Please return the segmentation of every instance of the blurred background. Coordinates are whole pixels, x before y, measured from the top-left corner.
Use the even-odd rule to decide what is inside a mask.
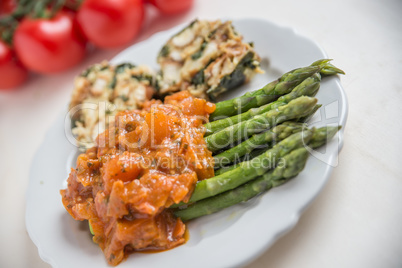
[[[0,46],[0,197],[2,205],[0,227],[0,267],[51,267],[40,259],[37,249],[30,239],[25,228],[25,194],[28,185],[30,164],[47,131],[59,115],[65,111],[70,99],[74,78],[91,64],[111,59],[125,48],[147,39],[155,33],[198,18],[203,19],[258,18],[269,20],[282,26],[290,27],[319,43],[336,65],[342,68],[347,74],[340,79],[349,99],[349,115],[345,133],[345,143],[329,183],[302,216],[295,228],[285,235],[257,260],[247,266],[248,268],[277,267],[402,267],[402,236],[402,196],[402,168],[400,164],[402,144],[398,135],[402,132],[401,115],[402,87],[399,80],[402,72],[402,2],[398,0],[375,1],[351,0],[328,1],[308,0],[303,1],[289,0],[280,1],[260,0],[170,0],[129,1],[134,7],[125,10],[129,27],[118,33],[110,29],[96,29],[96,17],[90,18],[91,9],[104,0],[88,0],[84,3],[88,13],[81,12],[78,1],[67,1],[68,8],[55,5],[49,8],[31,4],[36,1],[25,0],[19,15],[12,19],[6,15],[18,8],[15,1],[0,0],[2,40]],[[71,36],[61,41],[66,47],[66,52],[50,63],[47,55],[38,52],[35,41],[43,40],[38,31],[43,27],[53,27],[49,31],[58,32],[69,19],[73,21],[76,32],[57,33]],[[41,26],[23,18],[28,10],[36,10],[29,15],[44,20],[57,20],[54,25]]]

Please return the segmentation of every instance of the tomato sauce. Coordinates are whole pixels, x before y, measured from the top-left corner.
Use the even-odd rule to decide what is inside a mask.
[[[186,90],[167,97],[164,103],[153,100],[146,103],[143,110],[125,111],[116,115],[115,124],[97,137],[96,145],[78,157],[76,169],[71,169],[67,189],[60,191],[65,208],[75,220],[89,220],[94,234],[93,240],[101,247],[109,264],[117,265],[133,251],[160,251],[172,248],[182,244],[186,241],[186,228],[182,221],[174,216],[168,208],[173,204],[189,201],[197,181],[214,176],[214,166],[212,154],[207,148],[203,138],[204,132],[203,124],[207,122],[209,115],[215,110],[215,105],[204,100],[192,97]]]

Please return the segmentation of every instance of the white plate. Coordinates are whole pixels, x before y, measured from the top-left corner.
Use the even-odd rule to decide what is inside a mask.
[[[315,198],[329,178],[333,167],[337,164],[338,153],[342,145],[342,130],[326,147],[317,152],[313,152],[303,172],[290,182],[248,202],[231,207],[218,213],[195,220],[188,224],[190,232],[190,239],[186,244],[172,250],[155,254],[133,254],[118,267],[193,267],[238,267],[246,265],[260,255],[282,235],[293,227],[308,204]],[[92,242],[86,223],[74,221],[65,210],[62,204],[59,190],[66,187],[65,181],[76,156],[76,148],[67,140],[65,132],[65,117],[67,112],[64,112],[47,134],[43,143],[34,157],[30,174],[30,181],[27,193],[26,224],[30,236],[38,248],[41,258],[55,267],[103,267],[107,266],[104,256],[99,247]],[[246,91],[258,88],[278,77],[283,73],[297,67],[306,66],[319,59],[328,57],[324,51],[314,42],[291,29],[282,27],[267,21],[252,19],[233,20],[236,29],[244,35],[246,41],[253,41],[257,52],[261,55],[266,74],[258,76],[249,84],[230,94],[233,96],[242,94]],[[317,98],[323,106],[312,120],[319,126],[334,124],[345,126],[347,114],[347,102],[346,97],[337,77],[323,79]],[[162,44],[182,26],[156,34],[148,40],[130,47],[111,61],[118,64],[125,61],[148,64],[156,68],[156,56]]]

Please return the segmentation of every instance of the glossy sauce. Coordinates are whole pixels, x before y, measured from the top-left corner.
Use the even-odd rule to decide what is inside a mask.
[[[75,220],[89,220],[94,233],[93,239],[102,249],[110,265],[117,265],[132,252],[139,251],[153,252],[166,250],[182,244],[186,241],[186,228],[182,221],[174,216],[167,208],[176,203],[188,201],[197,181],[214,176],[212,153],[207,150],[203,137],[204,131],[203,125],[215,108],[214,104],[192,97],[186,90],[165,98],[164,105],[159,101],[151,101],[145,104],[142,111],[127,111],[117,114],[114,125],[97,137],[97,145],[78,157],[76,169],[72,169],[68,179],[68,188],[61,191],[63,205]]]
[[[136,251],[136,252],[146,254],[153,254],[166,251],[170,249],[159,249],[151,248],[147,248],[145,249],[144,249]],[[190,234],[188,228],[186,228],[185,231],[184,235],[184,239],[185,243],[190,239]]]

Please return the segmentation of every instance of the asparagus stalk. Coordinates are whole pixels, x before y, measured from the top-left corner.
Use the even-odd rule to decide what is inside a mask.
[[[337,131],[341,129],[341,126],[326,126],[328,127],[323,127],[316,129],[314,129],[312,137],[308,145],[310,148],[315,149],[323,145],[329,140],[333,138],[337,132]],[[224,167],[215,171],[215,176],[218,176],[226,172],[233,170],[237,168],[242,164],[240,163]]]
[[[268,172],[254,180],[251,181],[236,188],[197,202],[190,205],[184,209],[175,211],[175,215],[185,221],[216,212],[230,206],[250,199],[258,194],[285,183],[290,179],[302,171],[305,165],[308,155],[306,148],[298,148],[283,157],[282,165],[277,166],[275,169]],[[315,129],[308,145],[312,148],[320,147],[333,137],[341,127],[341,126],[334,127],[332,126]]]
[[[295,150],[294,150],[287,155],[283,157],[283,162],[284,164],[277,167],[273,170],[263,175],[252,181],[240,186],[235,189],[201,201],[190,205],[186,208],[182,210],[177,210],[174,212],[176,216],[181,218],[184,222],[205,215],[211,214],[238,203],[246,201],[261,193],[285,183],[302,171],[308,158],[308,151],[304,148],[300,148]]]
[[[328,63],[320,70],[320,74],[324,76],[329,76],[339,74],[343,74],[344,76],[345,72],[344,71],[338,68],[330,63]],[[316,64],[319,65],[318,61]],[[314,63],[313,64],[314,66]]]
[[[234,162],[236,158],[239,158],[245,155],[250,153],[254,150],[262,146],[262,145],[271,144],[282,140],[293,134],[301,131],[303,127],[306,127],[306,125],[301,123],[293,122],[285,122],[265,132],[258,134],[253,135],[251,138],[234,147],[231,148],[219,154],[214,157],[215,167],[219,167],[224,164],[228,164]]]
[[[300,117],[297,121],[302,122],[306,122],[310,120],[314,115],[316,111],[322,107],[322,105],[321,104],[317,104],[309,114],[305,116]]]
[[[306,79],[292,90],[291,92],[279,98],[274,102],[267,104],[257,108],[253,108],[239,115],[235,115],[230,117],[215,121],[205,124],[206,130],[205,137],[211,134],[227,127],[249,119],[253,117],[267,112],[271,110],[287,104],[292,100],[297,98],[301,96],[308,96],[312,97],[318,92],[320,85],[319,83],[321,79],[321,75],[317,73]]]
[[[325,75],[329,75],[339,73],[343,73],[343,71],[330,64],[329,70],[325,69],[330,60],[328,59],[323,59],[315,62],[311,66],[296,69],[284,74],[283,76],[272,82],[260,89],[252,92],[247,93],[239,97],[217,103],[215,112],[211,114],[210,121],[220,119],[242,113],[252,108],[259,107],[275,100],[280,96],[288,93],[296,86],[309,77],[316,73],[320,72],[324,67],[325,71]]]
[[[235,188],[263,174],[270,169],[285,155],[293,150],[301,147],[309,142],[313,135],[313,131],[308,129],[304,131],[296,133],[281,141],[272,148],[259,156],[249,161],[242,162],[237,168],[206,180],[201,181],[197,184],[193,193],[189,201],[189,203],[195,202],[218,194]]]
[[[259,155],[273,147],[276,143],[282,140],[287,137],[278,137],[272,142],[264,144],[266,145],[257,146],[262,148],[257,148],[248,153],[244,156],[245,155],[239,156],[235,156],[235,159],[234,164],[236,164],[244,161],[249,160]],[[316,104],[313,109],[308,115],[301,117],[294,121],[287,121],[283,123],[283,124],[300,122],[298,123],[304,123],[308,121],[322,105],[320,104]],[[219,171],[227,167],[223,167],[215,172],[215,175],[219,175]],[[241,143],[234,146],[236,147],[240,145]],[[295,130],[295,132],[290,134],[293,134],[297,132],[299,132]],[[227,148],[227,150],[234,148],[234,147],[230,148]],[[307,124],[303,126],[307,127]],[[247,140],[243,142],[247,142],[249,140]],[[254,135],[258,135],[260,134],[256,134]]]
[[[231,165],[222,167],[222,168],[215,170],[214,176],[222,175],[221,174],[230,170],[232,170],[238,167],[242,162],[251,160],[256,157],[264,153],[272,148],[272,146],[268,146],[265,148],[257,149],[252,151],[241,159],[238,160],[240,161],[236,161]]]
[[[310,148],[315,149],[327,143],[327,141],[331,140],[335,135],[341,128],[341,126],[325,126],[327,127],[323,127],[316,129],[313,133],[313,135],[308,145]]]
[[[317,102],[317,99],[309,97],[303,96],[289,102],[288,104],[284,105],[260,115],[258,115],[248,120],[226,128],[211,135],[204,138],[210,151],[215,152],[231,144],[235,140],[241,140],[249,136],[263,131],[288,120],[296,119],[308,115],[313,110]]]

